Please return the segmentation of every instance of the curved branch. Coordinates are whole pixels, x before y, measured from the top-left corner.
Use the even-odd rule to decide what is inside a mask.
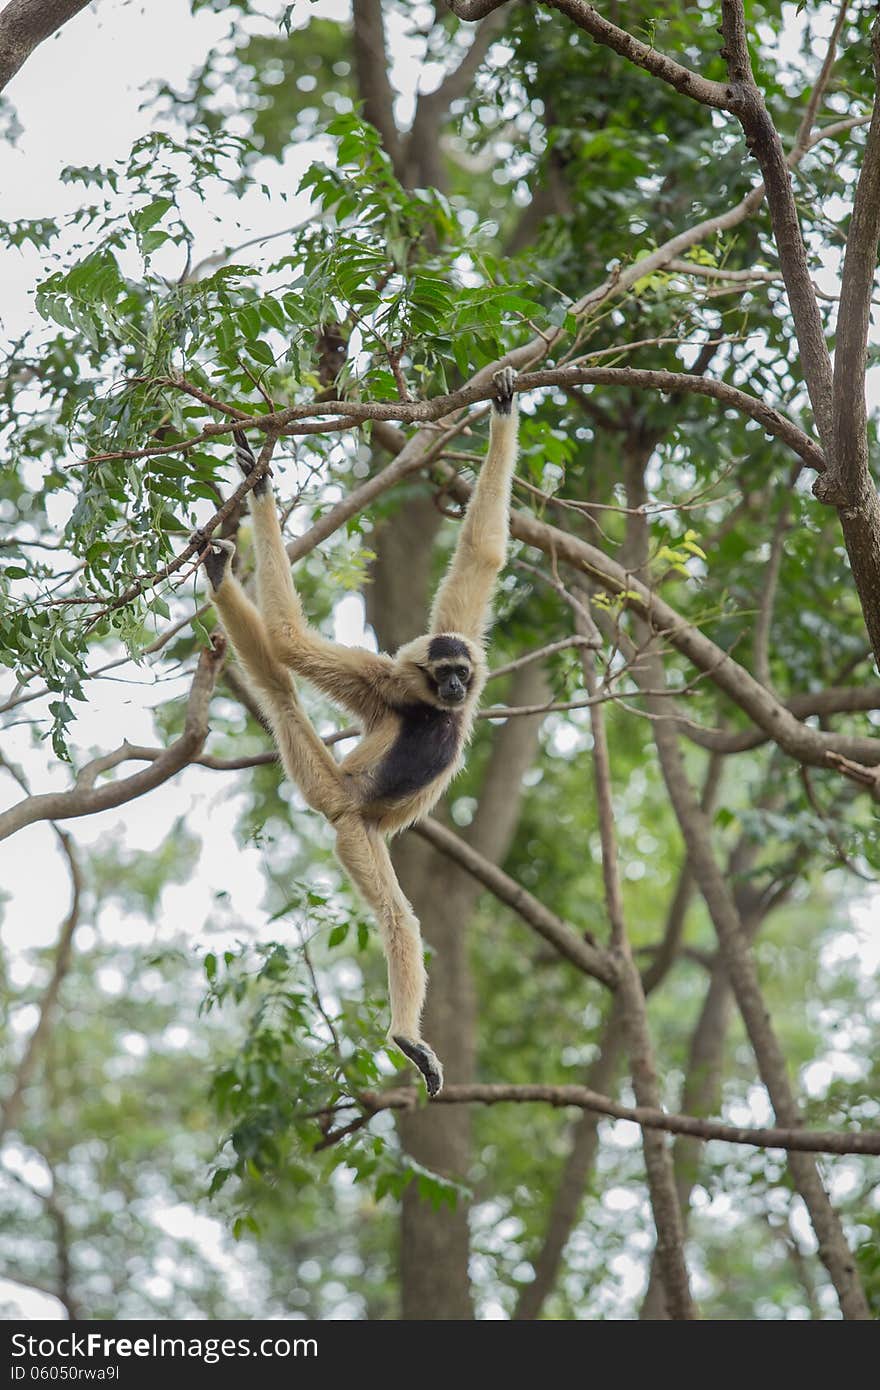
[[[90,785],[94,768],[94,775],[124,759],[126,745],[101,759],[83,769],[79,785],[67,791],[29,796],[0,815],[0,841],[30,824],[45,820],[63,820],[92,814],[124,804],[162,784],[188,764],[201,750],[208,732],[208,712],[215,681],[224,657],[225,644],[215,635],[213,647],[202,650],[188,698],[184,730],[181,736],[160,754],[149,767],[128,777],[96,787]]]
[[[580,970],[612,988],[616,986],[618,974],[616,962],[610,954],[553,913],[518,883],[451,831],[432,818],[428,818],[412,827],[412,831],[428,841],[478,880],[497,898],[508,906],[563,956]]]
[[[880,1155],[880,1131],[849,1132],[815,1131],[793,1127],[746,1127],[638,1106],[629,1107],[579,1085],[533,1085],[471,1084],[447,1086],[430,1102],[431,1106],[442,1104],[542,1103],[555,1107],[572,1106],[601,1113],[615,1119],[632,1121],[642,1127],[689,1135],[703,1139],[764,1148],[776,1148],[792,1152]],[[375,1112],[386,1109],[410,1109],[420,1104],[421,1094],[416,1088],[401,1088],[379,1093],[363,1093],[357,1100]]]
[[[767,433],[781,439],[812,468],[824,472],[825,462],[821,449],[798,425],[761,399],[717,379],[690,373],[620,367],[560,367],[520,374],[514,389],[519,393],[557,386],[603,385],[632,387],[669,393],[689,393],[710,397],[758,422]],[[283,434],[294,423],[313,416],[343,417],[350,422],[395,421],[406,424],[433,424],[472,405],[491,400],[495,389],[493,382],[481,373],[466,386],[447,395],[421,401],[356,402],[336,400],[308,402],[242,420],[241,415],[220,426],[208,426],[212,438],[244,426],[259,432]],[[112,458],[142,457],[168,450],[169,446],[156,446],[141,450],[94,456],[85,463]],[[168,377],[158,383],[192,394],[187,381]],[[172,447],[182,452],[205,440],[205,430],[200,435]]]
[[[841,713],[867,712],[880,709],[880,685],[874,684],[864,687],[829,687],[825,690],[795,695],[784,701],[784,708],[800,721],[812,716],[825,716]],[[725,755],[749,751],[771,740],[773,735],[762,728],[732,732],[721,729],[702,728],[692,720],[682,719],[680,729],[691,741],[710,751]],[[846,756],[844,745],[851,745],[854,741],[851,737],[822,731],[827,750]],[[869,755],[863,761],[870,763],[871,758],[880,755],[880,740],[856,739],[857,744]]]
[[[0,92],[5,88],[37,46],[58,30],[89,4],[91,0],[11,0],[0,13]]]
[[[849,737],[809,728],[730,655],[688,621],[631,572],[585,540],[545,523],[526,511],[512,511],[510,518],[510,534],[585,574],[622,600],[660,635],[689,660],[750,717],[767,738],[777,743],[788,755],[800,762],[815,766],[840,768],[838,760],[841,755],[870,767],[880,764],[880,739]],[[471,490],[465,479],[455,478],[447,485],[455,498],[468,498]],[[715,747],[714,737],[704,746]]]
[[[591,5],[582,0],[542,0],[548,7],[557,9],[596,41],[697,102],[716,109],[729,109],[729,90],[726,84],[709,80],[667,56],[651,45],[643,43],[627,31],[608,21]]]

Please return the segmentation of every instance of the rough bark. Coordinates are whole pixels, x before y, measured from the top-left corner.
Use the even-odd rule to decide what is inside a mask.
[[[611,931],[611,945],[619,963],[618,997],[637,1105],[660,1110],[661,1100],[642,982],[632,954],[623,911],[612,798],[611,771],[603,706],[599,703],[591,708],[594,772],[606,902]],[[664,1136],[643,1128],[642,1141],[649,1195],[657,1235],[656,1256],[660,1269],[666,1303],[674,1320],[686,1320],[695,1317],[684,1251],[684,1228],[676,1191],[671,1153]],[[583,651],[582,661],[585,683],[591,697],[598,689],[593,652]],[[583,619],[577,624],[582,631]]]
[[[90,0],[11,0],[0,13],[0,92],[5,88],[37,46],[58,30],[89,4]]]
[[[384,149],[391,159],[398,177],[402,172],[402,155],[400,137],[394,118],[393,105],[394,96],[388,74],[389,64],[385,39],[382,0],[352,0],[352,13],[354,33],[353,49],[357,87],[363,105],[364,117],[380,134]]]
[[[645,698],[645,707],[649,715],[662,776],[683,838],[689,862],[717,934],[723,966],[745,1026],[760,1074],[780,1125],[795,1128],[803,1123],[785,1058],[761,990],[754,956],[732,891],[721,870],[714,851],[710,823],[697,798],[686,771],[676,726],[664,717],[664,701],[653,694]],[[819,1245],[819,1252],[834,1285],[844,1317],[861,1320],[870,1317],[867,1301],[840,1221],[829,1200],[815,1160],[805,1153],[789,1153],[789,1169],[794,1183],[807,1208]],[[627,503],[632,510],[627,519],[627,541],[630,561],[643,566],[649,552],[648,526],[644,514],[637,510],[645,499],[644,474],[634,470],[627,475]],[[665,680],[663,660],[653,645],[655,640],[648,623],[639,619],[635,625],[636,641],[642,650],[633,676],[642,689],[662,690]]]
[[[397,861],[405,891],[409,893],[433,952],[424,1032],[443,1060],[448,1083],[467,1082],[473,1078],[476,1041],[476,1003],[468,956],[467,926],[482,888],[474,878],[410,837]],[[466,1203],[438,1212],[420,1199],[413,1185],[404,1194],[401,1240],[402,1310],[404,1319],[445,1319],[473,1317],[468,1275],[469,1237]],[[540,719],[508,721],[498,733],[469,838],[473,847],[492,862],[505,858],[519,815],[521,780],[534,758]],[[447,1114],[430,1106],[401,1119],[401,1134],[406,1149],[418,1162],[447,1176],[466,1177],[470,1161],[471,1119],[466,1106]],[[514,676],[516,696],[539,698],[548,689],[540,667],[528,666]]]

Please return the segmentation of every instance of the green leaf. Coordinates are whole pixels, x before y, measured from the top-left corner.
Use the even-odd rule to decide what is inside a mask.
[[[147,231],[159,221],[173,205],[173,199],[166,197],[155,200],[143,208],[131,214],[131,223],[138,232],[143,233]]]
[[[248,343],[248,352],[253,358],[267,366],[274,366],[275,360],[275,355],[267,343],[261,339],[256,339]]]

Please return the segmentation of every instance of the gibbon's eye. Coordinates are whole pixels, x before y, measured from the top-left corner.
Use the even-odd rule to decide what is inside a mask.
[[[471,673],[470,668],[462,666],[456,668],[455,673],[462,682],[466,684],[471,680]]]

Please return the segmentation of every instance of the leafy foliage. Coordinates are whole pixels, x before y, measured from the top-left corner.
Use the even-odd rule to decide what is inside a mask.
[[[431,400],[540,333],[558,331],[550,360],[711,371],[811,427],[809,409],[766,212],[706,240],[596,309],[573,313],[582,296],[677,232],[739,201],[756,181],[735,129],[595,45],[547,6],[508,6],[504,32],[437,120],[429,147],[392,149],[367,119],[353,34],[334,10],[192,0],[229,24],[182,91],[156,88],[148,132],[121,163],[67,170],[80,207],[0,225],[5,250],[42,256],[32,325],[3,342],[0,372],[0,659],[6,670],[3,765],[26,764],[36,786],[67,785],[56,758],[81,769],[120,738],[166,745],[184,730],[186,681],[213,625],[180,554],[229,494],[231,424],[313,401]],[[384,1049],[384,975],[375,936],[333,871],[329,837],[269,765],[238,772],[192,769],[144,805],[171,833],[149,840],[121,817],[112,840],[87,845],[84,903],[48,1046],[4,1152],[2,1256],[13,1277],[38,1285],[63,1252],[48,1193],[68,1219],[74,1310],[84,1316],[396,1316],[395,1217],[406,1192],[446,1214],[469,1203],[479,1311],[509,1313],[534,1271],[571,1144],[569,1117],[543,1106],[474,1109],[471,1171],[459,1182],[412,1159],[390,1112],[370,1115],[368,1094],[394,1081],[400,1058]],[[756,628],[775,536],[784,536],[768,654],[771,685],[780,699],[871,680],[863,627],[834,516],[818,506],[780,441],[708,399],[598,387],[525,399],[517,502],[629,562],[633,509],[649,517],[649,579],[680,613],[757,674]],[[712,840],[741,910],[772,903],[755,947],[768,1006],[817,1127],[877,1126],[878,1015],[869,977],[868,911],[852,905],[880,874],[876,818],[868,800],[830,768],[803,772],[771,746],[754,745],[727,759]],[[694,1164],[692,1248],[705,1316],[752,1318],[834,1316],[835,1303],[779,1156],[708,1145]],[[583,1082],[609,1022],[606,999],[494,900],[480,900],[469,939],[480,1014],[478,1077],[489,1082]],[[608,716],[625,912],[640,965],[656,960],[678,884],[683,853],[625,651],[626,600],[593,592],[617,695]],[[607,930],[585,707],[548,714],[505,870],[581,932]],[[637,1135],[603,1122],[600,1149],[546,1316],[625,1317],[637,1311],[651,1225]],[[329,635],[353,607],[390,530],[419,551],[418,505],[432,490],[445,511],[443,467],[381,498],[296,567],[307,610]],[[284,437],[273,459],[274,483],[296,536],[383,463],[387,435],[327,430]],[[667,1103],[677,1109],[717,948],[704,905],[690,899],[677,961],[648,1001]],[[762,86],[786,144],[794,140],[829,23],[829,5],[807,6],[800,20],[760,2],[748,10]],[[496,666],[571,633],[546,557],[516,547],[502,587],[491,655]],[[793,175],[814,264],[836,262],[861,135],[818,144]],[[713,7],[635,4],[624,22],[711,78],[724,75]],[[388,0],[382,9],[429,97],[471,36],[449,16]],[[876,1172],[855,1158],[827,1165],[873,1307],[880,1307]],[[55,954],[45,948],[12,952],[2,971],[8,1019],[0,1047],[12,1075],[51,979]],[[731,736],[752,729],[742,712],[665,647],[666,675],[684,719]],[[874,95],[862,13],[847,21],[822,120],[866,111]],[[712,1112],[766,1119],[752,1054],[734,1017],[716,1073]],[[209,754],[220,760],[262,754],[266,736],[227,684],[213,701]],[[484,720],[448,810],[456,827],[473,825],[496,729]],[[565,650],[545,663],[553,701],[583,704],[580,654]],[[234,222],[255,195],[296,224],[262,240]],[[447,460],[466,471],[481,457],[483,424],[475,420]],[[865,735],[877,714],[822,716],[838,734]],[[223,521],[249,571],[248,531],[238,508]],[[706,749],[682,740],[691,779],[706,777]],[[305,693],[321,733],[337,728],[335,712]],[[216,215],[226,249],[213,255],[204,240]],[[434,866],[433,891],[446,893],[448,868]]]

